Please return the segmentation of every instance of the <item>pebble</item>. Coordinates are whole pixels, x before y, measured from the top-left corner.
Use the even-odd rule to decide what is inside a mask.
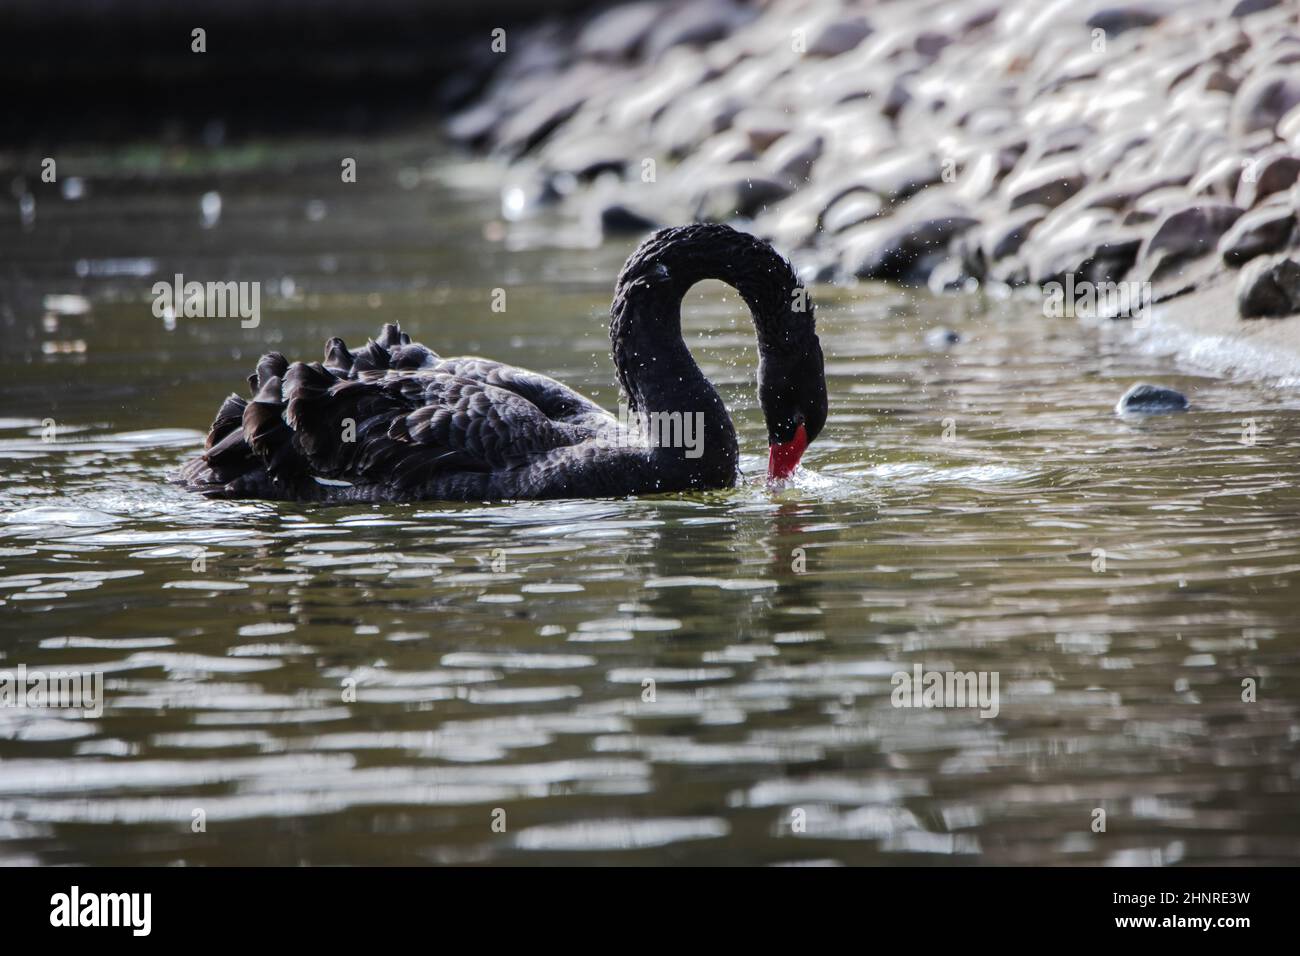
[[[1119,400],[1115,407],[1116,414],[1159,414],[1185,411],[1189,406],[1189,401],[1182,393],[1167,387],[1145,383],[1138,383],[1129,388]]]
[[[1291,188],[1300,178],[1300,155],[1293,154],[1288,150],[1281,153],[1275,150],[1246,162],[1236,193],[1236,205],[1243,209],[1250,209],[1270,195]]]
[[[1289,205],[1277,204],[1261,207],[1243,215],[1221,238],[1218,248],[1225,262],[1232,266],[1239,266],[1259,255],[1279,250],[1292,234],[1296,221],[1296,210]]]
[[[662,6],[652,0],[642,0],[638,2],[621,5],[597,14],[584,28],[578,36],[576,43],[578,51],[584,55],[602,59],[621,60],[632,57],[642,45],[662,16]]]
[[[936,328],[930,330],[926,333],[925,340],[927,346],[933,349],[943,349],[961,342],[961,335],[955,331],[947,328]]]
[[[1154,279],[1169,272],[1178,264],[1214,249],[1222,236],[1242,215],[1242,209],[1226,203],[1200,202],[1169,211],[1159,221],[1155,229],[1142,246],[1139,254],[1148,264],[1147,279]]]
[[[880,215],[885,204],[881,197],[873,193],[858,190],[840,198],[825,211],[822,220],[824,230],[831,234],[837,234],[855,226],[873,219]]]
[[[848,239],[843,260],[846,272],[859,278],[893,280],[905,285],[924,284],[937,264],[947,258],[947,244],[952,238],[978,225],[979,220],[955,210],[933,212],[921,211],[907,217],[895,216],[858,227],[845,235]]]
[[[1278,317],[1300,313],[1300,264],[1293,259],[1284,257],[1276,259],[1257,258],[1242,269],[1237,288],[1238,309],[1242,318]]]
[[[855,49],[873,32],[868,20],[863,16],[852,16],[826,23],[807,42],[806,55],[814,57],[836,57]]]
[[[654,220],[621,203],[614,203],[601,208],[599,217],[601,233],[605,236],[638,235],[658,229],[661,225]]]
[[[1300,104],[1300,78],[1295,71],[1281,67],[1262,72],[1247,80],[1238,91],[1233,101],[1231,123],[1233,132],[1242,135],[1262,130],[1271,131],[1289,110]]]
[[[1042,165],[1036,165],[1013,174],[1003,183],[1003,190],[1009,201],[1009,209],[1014,210],[1030,204],[1056,208],[1080,190],[1086,183],[1086,178],[1073,159],[1063,159]]]

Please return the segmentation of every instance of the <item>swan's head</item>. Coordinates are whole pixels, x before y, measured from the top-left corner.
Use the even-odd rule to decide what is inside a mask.
[[[643,349],[653,349],[656,342],[636,335],[668,337],[680,341],[680,303],[687,290],[702,279],[720,279],[737,289],[750,311],[757,332],[759,348],[759,397],[766,421],[769,440],[769,478],[784,479],[794,471],[809,443],[817,438],[826,421],[828,408],[822,349],[815,331],[814,306],[790,263],[765,240],[722,224],[697,223],[660,230],[647,238],[627,260],[618,279],[611,315],[610,331],[622,385],[630,395],[629,372],[636,351],[627,343],[638,341]]]
[[[816,334],[809,331],[808,338],[789,350],[761,350],[758,380],[760,402],[767,426],[769,445],[768,479],[785,479],[795,470],[806,448],[819,435],[827,419],[828,403],[822,350]]]

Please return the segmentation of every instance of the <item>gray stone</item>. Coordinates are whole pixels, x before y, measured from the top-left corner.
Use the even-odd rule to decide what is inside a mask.
[[[1005,104],[993,103],[982,103],[967,112],[956,117],[956,125],[965,129],[970,136],[977,139],[989,138],[1012,131],[1017,121],[1017,113]]]
[[[1020,256],[1013,256],[991,264],[986,279],[1015,288],[1030,285],[1029,266]]]
[[[978,287],[979,276],[972,275],[966,267],[963,256],[957,255],[950,255],[938,261],[930,273],[926,281],[930,290],[937,294],[952,292],[971,291]]]
[[[814,57],[835,57],[858,47],[873,31],[865,16],[851,16],[827,23],[814,33],[807,43],[806,55]]]
[[[1291,234],[1296,222],[1296,210],[1286,205],[1279,204],[1263,206],[1243,215],[1220,239],[1218,248],[1226,263],[1233,266],[1239,266],[1259,255],[1273,252],[1284,246]]]
[[[821,135],[805,131],[790,134],[775,144],[763,158],[763,165],[778,179],[797,189],[809,180],[814,166],[824,151],[825,141]]]
[[[1031,232],[1045,217],[1047,210],[1040,206],[1025,207],[989,223],[982,231],[982,249],[990,262],[1016,255]]]
[[[446,127],[448,134],[456,141],[473,146],[482,145],[501,121],[502,113],[499,104],[492,100],[485,100],[452,116]]]
[[[944,349],[961,342],[961,336],[956,331],[946,328],[934,328],[927,332],[925,338],[926,345],[933,349]]]
[[[912,79],[918,71],[910,71],[901,74],[893,78],[889,83],[883,99],[881,114],[894,121],[904,107],[914,98],[911,89]]]
[[[648,232],[660,227],[656,221],[621,203],[612,203],[600,209],[600,225],[602,234],[606,236],[634,235]]]
[[[790,133],[794,126],[793,117],[787,112],[775,109],[747,108],[738,113],[733,120],[732,129],[745,137],[751,149],[760,153],[766,150],[783,137]]]
[[[1242,318],[1273,317],[1289,315],[1300,312],[1300,263],[1286,257],[1274,259],[1257,257],[1242,269],[1237,286],[1238,311]]]
[[[1300,150],[1300,104],[1287,112],[1278,122],[1276,132],[1278,138],[1289,144],[1294,149]]]
[[[1096,284],[1122,281],[1133,267],[1141,241],[1140,237],[1117,227],[1115,233],[1091,238],[1072,246],[1059,247],[1053,256],[1029,256],[1030,279],[1040,284],[1050,281],[1059,281],[1067,274],[1073,274],[1080,280]]]
[[[1223,203],[1199,203],[1172,210],[1165,214],[1140,250],[1139,256],[1143,263],[1147,279],[1152,280],[1169,274],[1176,265],[1214,250],[1220,238],[1242,215],[1242,210],[1235,206]]]
[[[858,173],[855,180],[865,188],[897,203],[902,202],[928,186],[941,182],[942,170],[936,159],[927,152],[915,151],[898,152],[869,164]]]
[[[692,0],[694,2],[673,8],[671,15],[664,16],[662,9],[658,24],[646,39],[645,48],[648,57],[654,60],[673,47],[682,45],[699,46],[725,38],[738,26],[754,16],[754,10],[724,0]]]
[[[1142,239],[1135,231],[1116,222],[1113,213],[1098,208],[1071,212],[1059,210],[1049,216],[1034,229],[1034,241],[1029,247],[1021,246],[1019,254],[1027,264],[1029,281],[1038,284],[1062,280],[1070,273],[1077,279],[1095,283],[1120,281],[1132,268]]]
[[[1218,92],[1235,95],[1240,86],[1240,80],[1223,70],[1207,64],[1198,69],[1197,74],[1201,79],[1200,88],[1208,92]]]
[[[1135,263],[1142,240],[1141,236],[1129,230],[1117,229],[1115,233],[1096,242],[1090,258],[1081,264],[1081,271],[1091,282],[1117,282],[1124,278],[1130,271]]]
[[[1152,143],[1152,154],[1150,163],[1146,157],[1138,157],[1143,172],[1170,174],[1176,173],[1188,180],[1195,174],[1204,159],[1211,155],[1216,155],[1224,140],[1223,134],[1217,130],[1205,128],[1203,120],[1195,123],[1182,120],[1172,124],[1161,138]],[[1195,114],[1221,116],[1229,105],[1223,96],[1216,97],[1222,102],[1222,109],[1214,110],[1209,96],[1200,96],[1195,107]]]
[[[1003,183],[1002,190],[1012,210],[1028,205],[1059,206],[1086,185],[1086,178],[1074,159],[1060,159],[1054,161],[1032,166],[1022,171],[1013,172]]]
[[[545,166],[553,172],[570,174],[580,180],[587,181],[607,172],[622,174],[627,166],[627,144],[625,139],[600,134],[571,136],[563,139],[553,138],[541,152],[540,157]]]
[[[992,196],[1000,183],[1015,165],[1020,155],[1008,149],[988,148],[979,150],[961,162],[956,181],[956,195],[965,202],[978,203]]]
[[[919,54],[930,59],[937,57],[941,51],[953,42],[952,38],[945,34],[934,31],[927,30],[917,33],[913,45],[914,50]]]
[[[1273,130],[1281,118],[1300,102],[1300,77],[1297,70],[1277,67],[1255,74],[1243,84],[1234,98],[1232,109],[1232,127],[1234,134],[1243,135],[1262,130]]]
[[[792,189],[754,167],[722,169],[695,191],[693,202],[695,219],[702,221],[724,221],[736,217],[751,218],[768,206],[790,195]]]
[[[1142,131],[1122,128],[1102,136],[1097,142],[1086,147],[1078,156],[1082,170],[1092,180],[1100,180],[1115,174],[1119,165],[1150,144],[1152,136]],[[1151,176],[1150,168],[1133,171],[1132,175]]]
[[[825,232],[835,235],[879,216],[884,206],[883,200],[876,194],[860,190],[856,190],[840,198],[827,209],[822,219],[822,224]]]
[[[1256,41],[1246,54],[1242,57],[1241,66],[1247,74],[1257,71],[1267,71],[1300,62],[1300,34],[1286,29],[1284,18],[1275,18],[1267,34],[1261,31],[1255,34]]]
[[[715,90],[707,93],[695,91],[677,101],[664,111],[656,125],[656,137],[665,144],[672,155],[679,157],[687,156],[715,134],[729,128],[745,105],[739,97],[720,93]]]
[[[1060,207],[1075,206],[1082,209],[1099,208],[1119,212],[1132,206],[1145,196],[1158,190],[1171,188],[1179,189],[1187,180],[1179,175],[1155,175],[1135,178],[1121,177],[1113,182],[1104,181],[1086,187]]]
[[[1243,171],[1236,195],[1236,205],[1243,209],[1251,209],[1265,197],[1290,188],[1300,179],[1300,156],[1287,153],[1272,152],[1260,156],[1249,162]]]
[[[1041,135],[1035,137],[1032,154],[1036,162],[1066,153],[1075,152],[1095,142],[1098,134],[1095,127],[1087,123],[1072,123],[1045,130]]]
[[[1138,383],[1127,390],[1117,403],[1115,410],[1117,414],[1158,414],[1185,411],[1189,406],[1188,400],[1182,393],[1167,387],[1145,383]]]
[[[954,207],[943,209],[936,203],[917,210],[905,209],[892,217],[860,226],[844,234],[846,240],[842,260],[845,272],[859,278],[891,280],[917,285],[925,283],[934,267],[948,256],[948,246],[952,239],[979,224],[977,219]]]
[[[747,163],[757,160],[758,155],[745,134],[730,128],[707,139],[700,146],[697,151],[686,158],[679,168],[685,173],[689,167],[697,166],[703,170],[710,170],[736,163]]]
[[[497,147],[513,158],[531,151],[579,109],[604,73],[604,69],[596,63],[581,63],[559,82],[547,84],[547,95],[535,98],[527,105],[504,120],[496,132]]]
[[[1188,191],[1194,196],[1210,196],[1223,200],[1231,201],[1236,196],[1240,183],[1246,158],[1243,154],[1235,151],[1211,161],[1202,168],[1188,186]]]
[[[795,271],[801,282],[805,284],[814,284],[830,282],[834,280],[838,272],[838,266],[834,259],[822,257],[823,258],[810,258],[795,264]]]
[[[809,194],[810,190],[803,190],[795,193],[787,199],[765,209],[755,217],[753,231],[782,250],[794,251],[814,244],[818,233],[820,208]]]
[[[1104,30],[1109,36],[1116,36],[1129,30],[1153,25],[1162,19],[1163,12],[1158,5],[1150,3],[1119,4],[1101,9],[1089,16],[1085,24],[1090,28]]]
[[[600,13],[590,20],[579,35],[576,45],[579,53],[592,57],[606,59],[626,59],[636,53],[659,21],[663,13],[661,5],[651,0],[620,5]]]
[[[1185,188],[1178,187],[1158,188],[1139,197],[1129,212],[1125,214],[1123,221],[1125,225],[1133,225],[1150,222],[1159,219],[1173,209],[1185,206],[1193,200]]]
[[[964,284],[968,278],[981,283],[989,274],[989,260],[983,249],[981,233],[988,228],[989,223],[981,227],[971,229],[954,238],[949,247],[950,257],[941,264],[936,271],[945,273],[937,278],[933,273],[930,279],[931,288],[935,288],[937,282],[941,285],[951,282],[954,286]]]
[[[1281,0],[1234,0],[1228,0],[1234,4],[1229,13],[1230,17],[1241,18],[1256,13],[1275,8]]]

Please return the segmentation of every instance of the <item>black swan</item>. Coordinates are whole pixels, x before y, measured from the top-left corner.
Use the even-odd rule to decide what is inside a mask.
[[[750,310],[759,340],[758,390],[769,438],[769,478],[788,478],[827,419],[827,402],[822,351],[815,330],[812,304],[787,261],[763,241],[720,224],[698,224],[656,231],[629,257],[618,278],[609,323],[613,356],[628,413],[618,418],[579,393],[546,376],[479,357],[441,358],[391,324],[355,354],[337,337],[328,341],[323,362],[291,363],[276,351],[263,356],[249,379],[253,398],[227,397],[210,428],[203,455],[184,466],[179,479],[187,488],[213,497],[342,502],[437,500],[473,501],[622,496],[731,487],[738,481],[738,444],[729,413],[682,340],[680,306],[685,293],[700,280],[717,278],[736,288]]]

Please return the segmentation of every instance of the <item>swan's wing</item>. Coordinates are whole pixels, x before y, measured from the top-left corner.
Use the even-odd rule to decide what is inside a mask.
[[[405,488],[432,474],[445,470],[499,472],[522,466],[555,449],[579,443],[594,436],[594,431],[579,424],[553,420],[544,410],[516,392],[480,381],[442,372],[385,382],[379,386],[385,394],[399,400],[402,408],[392,415],[385,433],[370,440],[357,461],[357,475],[364,480],[385,481]],[[349,391],[366,387],[365,383],[340,385],[337,395],[347,401]]]
[[[587,397],[558,381],[547,376],[521,368],[474,356],[442,359],[433,370],[509,391],[528,401],[553,421],[580,424],[599,424],[600,420],[610,418],[609,413]]]
[[[422,344],[414,342],[394,323],[382,328],[379,336],[354,353],[349,351],[342,339],[335,337],[326,342],[324,366],[342,378],[370,380],[387,377],[392,373],[434,371],[490,385],[513,392],[531,402],[553,421],[581,420],[589,415],[608,416],[606,412],[589,399],[555,379],[507,364],[475,356],[444,358]],[[256,392],[259,375],[250,376],[250,383]]]
[[[353,354],[339,338],[327,342],[324,363],[290,363],[279,353],[265,355],[249,380],[255,394],[249,403],[233,395],[221,407],[209,433],[205,454],[181,473],[190,487],[213,494],[313,497],[316,477],[409,490],[444,472],[497,472],[521,466],[552,450],[584,441],[613,426],[614,418],[590,400],[547,376],[480,358],[443,359],[390,325],[377,338]]]

